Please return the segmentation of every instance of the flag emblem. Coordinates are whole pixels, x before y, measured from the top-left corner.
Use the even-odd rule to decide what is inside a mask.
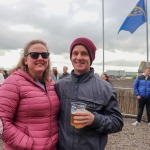
[[[131,12],[127,17],[120,28],[118,32],[118,34],[121,30],[125,30],[128,31],[132,33],[140,26],[147,21],[146,13],[145,9],[145,5],[144,0],[140,0]]]
[[[138,16],[142,15],[146,17],[145,11],[140,7],[135,6],[135,8],[133,10],[128,16]]]

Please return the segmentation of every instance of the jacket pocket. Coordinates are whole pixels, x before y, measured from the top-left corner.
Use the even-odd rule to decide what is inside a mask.
[[[103,100],[98,100],[100,101],[95,100],[87,99],[84,98],[83,100],[83,98],[78,101],[82,102],[86,104],[86,109],[92,112],[103,112],[104,107]]]

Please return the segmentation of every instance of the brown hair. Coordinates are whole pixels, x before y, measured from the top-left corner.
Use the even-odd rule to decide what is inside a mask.
[[[45,46],[48,52],[48,48],[47,45],[44,41],[40,40],[34,40],[30,41],[29,43],[27,43],[25,47],[18,63],[16,66],[17,67],[12,68],[9,72],[11,74],[15,71],[19,69],[21,69],[25,71],[26,72],[28,72],[28,67],[29,66],[25,65],[24,61],[26,57],[26,53],[27,54],[30,47],[35,44],[41,44]],[[48,66],[46,70],[44,72],[43,77],[42,77],[44,81],[49,80],[50,74],[50,66],[51,68],[50,63],[50,58],[48,58]]]
[[[106,77],[106,81],[110,82],[109,79],[109,77],[106,73],[102,74]]]

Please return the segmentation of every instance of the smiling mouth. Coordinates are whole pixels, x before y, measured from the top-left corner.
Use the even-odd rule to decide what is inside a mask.
[[[35,65],[41,66],[45,64],[39,63]]]
[[[75,64],[81,64],[81,65],[86,63],[82,62],[75,62]]]

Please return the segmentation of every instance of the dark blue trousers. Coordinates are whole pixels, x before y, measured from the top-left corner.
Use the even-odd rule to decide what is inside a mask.
[[[150,123],[150,98],[140,98],[142,99],[138,100],[138,110],[137,121],[140,122],[143,114],[144,107],[146,106],[147,118],[148,123]]]

